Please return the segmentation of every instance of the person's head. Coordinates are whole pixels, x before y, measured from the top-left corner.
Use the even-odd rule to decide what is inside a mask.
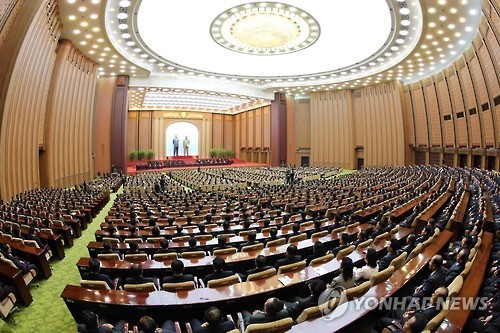
[[[275,315],[282,310],[283,310],[284,304],[282,301],[275,297],[274,297],[267,300],[264,305],[264,309],[267,314],[271,316]]]
[[[286,256],[288,257],[292,257],[297,255],[298,250],[296,245],[292,244],[290,244],[287,248],[286,252]]]
[[[163,249],[167,249],[169,247],[169,243],[167,239],[163,238],[162,238],[160,242],[160,247]]]
[[[247,235],[249,243],[250,242],[255,242],[256,238],[256,233],[254,232],[252,232]]]
[[[315,220],[314,223],[314,228],[317,229],[321,228],[322,223],[321,220]]]
[[[271,239],[272,238],[276,238],[278,232],[277,228],[271,228],[269,231]]]
[[[130,241],[129,243],[129,247],[132,252],[133,252],[137,251],[138,247],[138,243],[135,241]]]
[[[148,316],[143,316],[140,320],[137,326],[137,327],[139,330],[139,332],[146,333],[153,333],[156,331],[157,327],[156,323],[154,319]]]
[[[143,271],[141,265],[137,263],[133,263],[132,265],[131,263],[130,270],[133,277],[138,277],[142,275]]]
[[[267,260],[265,256],[263,255],[258,255],[255,260],[255,266],[256,268],[260,268],[265,267]]]
[[[160,235],[160,229],[156,226],[154,226],[151,230],[151,235],[154,237],[159,237]]]
[[[367,240],[367,235],[368,235],[366,230],[361,230],[358,234],[358,240],[363,241]]]
[[[196,247],[197,243],[196,239],[194,237],[190,237],[188,241],[189,248],[190,247]]]
[[[86,330],[93,330],[97,329],[99,324],[98,321],[98,317],[95,313],[87,309],[82,311],[81,318],[82,318],[82,322],[85,326]]]
[[[471,248],[473,243],[473,237],[470,235],[466,235],[462,240],[461,244],[462,248]]]
[[[29,233],[32,235],[34,235],[36,230],[35,226],[31,225],[29,228]]]
[[[193,218],[190,214],[190,216],[187,216],[186,220],[188,225],[190,225],[192,222]]]
[[[340,243],[342,245],[344,245],[349,243],[349,234],[347,233],[343,233],[341,234]]]
[[[226,237],[222,236],[218,236],[217,238],[218,242],[218,245],[221,247],[226,246],[227,242],[227,241]]]
[[[300,230],[300,224],[298,223],[294,223],[294,226],[293,224],[292,229],[293,233],[298,233]]]
[[[251,221],[247,219],[243,221],[243,226],[245,229],[249,229],[251,225]]]
[[[345,281],[349,280],[353,278],[353,274],[354,266],[352,259],[348,257],[343,257],[341,263],[340,270],[343,277]]]
[[[470,253],[469,249],[465,248],[463,248],[458,254],[456,258],[456,261],[461,264],[465,264],[468,259]]]
[[[263,223],[263,227],[269,227],[270,223],[270,220],[266,218]]]
[[[226,220],[226,221],[223,222],[222,226],[224,231],[226,231],[230,229],[230,222]]]
[[[201,222],[203,223],[200,223],[198,224],[198,228],[200,232],[201,233],[205,232],[206,226],[205,228],[205,223]]]
[[[136,230],[136,226],[133,225],[129,227],[129,232],[133,235],[135,234],[137,229]]]
[[[95,258],[91,258],[89,262],[89,268],[90,272],[94,273],[98,273],[100,269],[101,264],[100,263],[99,259]]]
[[[107,230],[108,233],[110,234],[114,234],[115,232],[115,227],[112,225],[108,225]]]
[[[179,225],[176,225],[176,233],[182,233],[183,229],[183,226]]]
[[[403,333],[419,333],[423,331],[427,323],[427,318],[424,314],[420,313],[417,313],[412,317],[404,324],[403,329]]]
[[[207,223],[210,223],[212,218],[211,214],[206,214],[204,218]]]
[[[214,258],[213,262],[212,262],[214,270],[217,271],[222,271],[225,267],[225,260],[222,258],[218,256],[215,258]]]
[[[390,246],[389,244],[388,251],[391,252],[396,253],[400,248],[400,244],[398,239],[394,238],[393,237],[390,241]]]
[[[429,263],[429,267],[431,271],[435,271],[435,270],[440,268],[443,264],[443,259],[441,255],[434,255]]]
[[[103,248],[104,252],[108,253],[109,252],[110,252],[112,247],[110,242],[108,241],[104,241],[103,244]]]
[[[442,287],[437,288],[431,296],[431,303],[437,305],[435,304],[439,304],[441,306],[443,306],[449,293],[448,294],[448,290],[446,287],[442,286]]]
[[[319,279],[314,279],[316,280],[313,280],[308,284],[309,290],[312,296],[318,298],[321,294],[323,292],[326,290],[326,286],[325,282]]]
[[[177,259],[176,259],[171,262],[171,269],[174,275],[182,275],[184,270],[184,265],[182,261]]]
[[[222,321],[223,317],[222,312],[217,308],[212,306],[206,310],[205,309],[204,316],[207,323],[210,328],[210,326],[214,327],[216,326]]]
[[[427,225],[431,227],[431,228],[435,228],[436,222],[437,221],[433,218],[430,218],[428,221]]]
[[[316,241],[313,246],[313,252],[316,257],[320,257],[326,255],[326,250],[323,243],[319,241]]]
[[[427,236],[425,237],[429,237],[432,236],[433,232],[433,228],[432,227],[427,225],[427,226],[424,227],[422,231],[422,235]]]
[[[366,255],[365,260],[368,266],[373,267],[373,268],[377,267],[377,253],[375,249],[371,248],[370,247],[367,251]]]
[[[409,245],[414,245],[417,237],[416,236],[415,234],[412,234],[408,235],[408,236],[406,240],[406,244]]]

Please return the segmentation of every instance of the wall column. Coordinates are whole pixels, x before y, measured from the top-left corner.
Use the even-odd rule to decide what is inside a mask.
[[[279,166],[281,160],[287,161],[287,119],[286,114],[287,110],[286,105],[286,95],[281,93],[275,93],[275,98],[271,104],[271,113],[270,117],[271,121],[271,137],[270,148],[271,152],[270,163],[271,166]]]
[[[111,140],[111,157],[112,171],[114,166],[114,171],[126,173],[126,165],[127,157],[126,159],[127,127],[128,97],[129,76],[118,76],[115,87],[112,115]]]

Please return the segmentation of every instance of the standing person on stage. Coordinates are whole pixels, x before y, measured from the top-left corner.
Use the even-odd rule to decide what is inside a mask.
[[[176,156],[178,156],[179,148],[179,140],[177,135],[176,134],[173,140],[174,151],[173,155]]]
[[[189,155],[189,148],[190,142],[187,135],[186,134],[184,141],[183,139],[183,143],[184,155],[187,156]]]

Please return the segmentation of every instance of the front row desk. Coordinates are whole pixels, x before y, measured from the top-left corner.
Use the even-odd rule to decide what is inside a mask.
[[[334,259],[329,262],[313,267],[309,266],[297,272],[282,274],[258,281],[244,282],[229,286],[214,288],[202,288],[174,293],[164,291],[146,292],[129,292],[121,290],[93,290],[71,285],[66,286],[61,296],[65,301],[75,320],[79,321],[81,312],[88,309],[111,321],[122,319],[135,322],[145,314],[154,318],[160,323],[167,319],[182,321],[188,321],[193,318],[202,318],[204,310],[213,305],[218,307],[228,315],[246,309],[261,308],[266,299],[275,296],[282,299],[288,299],[295,295],[307,295],[307,282],[318,277],[329,282],[339,270],[339,261]],[[389,280],[372,287],[367,294],[382,299],[393,295],[421,270],[435,254],[441,251],[447,245],[452,234],[448,231],[444,231],[434,239],[433,243],[424,249],[422,253],[410,261],[401,269],[395,272]],[[340,331],[369,313],[370,310],[350,310],[346,314],[330,322],[319,318],[294,326],[291,331],[332,332],[332,327]],[[365,252],[357,250],[349,255],[357,266],[363,265]],[[286,249],[285,245],[274,249],[263,249],[267,256],[281,256]],[[388,240],[382,240],[372,245],[377,251],[385,251]],[[251,260],[256,254],[250,253],[248,258],[243,258],[237,253],[235,258],[228,257],[226,261],[237,260]],[[404,239],[409,233],[410,229],[402,229],[394,236]],[[283,284],[279,279],[285,276],[290,277],[289,283]],[[111,262],[102,261],[104,267],[111,269]],[[163,269],[169,269],[169,261],[156,264],[164,265]],[[151,261],[147,261],[143,264],[146,272]],[[85,265],[81,260],[78,265]],[[303,248],[300,241],[299,248]]]

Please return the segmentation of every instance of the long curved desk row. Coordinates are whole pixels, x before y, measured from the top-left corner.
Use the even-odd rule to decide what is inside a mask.
[[[160,321],[169,318],[182,319],[186,320],[200,316],[208,306],[214,305],[219,307],[229,314],[240,310],[261,307],[265,299],[275,295],[281,298],[288,298],[292,295],[307,295],[307,289],[306,282],[316,278],[320,278],[326,281],[331,279],[338,272],[339,262],[334,259],[327,263],[314,267],[309,266],[298,272],[282,274],[259,281],[245,282],[226,287],[212,288],[202,288],[189,291],[182,291],[175,293],[171,293],[163,291],[134,293],[118,290],[103,291],[86,289],[81,287],[68,285],[63,291],[62,296],[75,319],[79,320],[81,311],[87,308],[107,318],[112,319],[126,318],[137,319],[143,315],[147,314]],[[362,264],[365,254],[362,250],[356,250],[348,256],[358,265]],[[387,247],[388,239],[377,242],[374,246],[377,250],[382,251]],[[444,245],[452,234],[446,231],[436,239],[443,239],[442,245]]]

